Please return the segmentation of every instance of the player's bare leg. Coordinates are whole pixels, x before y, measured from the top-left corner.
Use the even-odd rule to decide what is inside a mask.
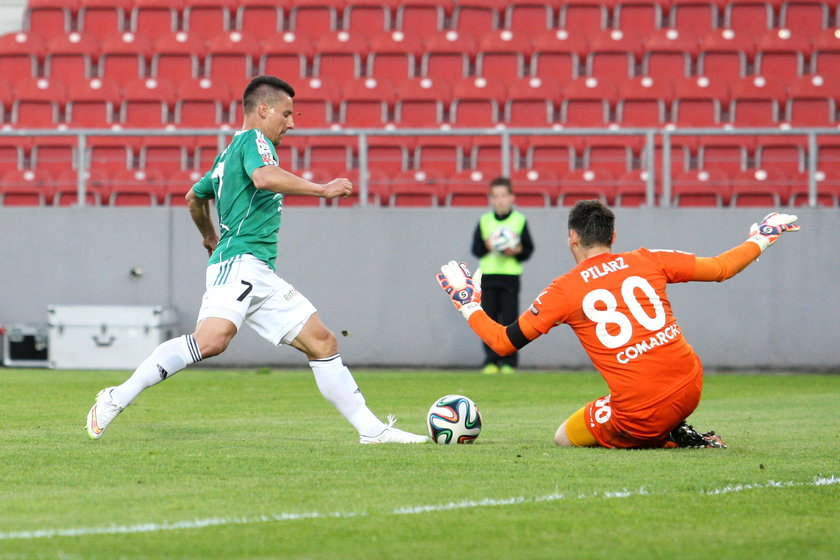
[[[557,445],[563,447],[593,447],[598,446],[597,440],[586,427],[584,415],[585,408],[581,408],[562,423],[556,432],[554,440]]]
[[[388,425],[382,422],[368,409],[364,398],[350,371],[343,363],[338,350],[338,343],[334,335],[323,323],[318,314],[314,313],[309,318],[296,338],[291,342],[291,346],[306,354],[320,392],[360,433],[360,443],[426,443],[429,437],[412,434],[393,427],[394,420],[390,418]]]

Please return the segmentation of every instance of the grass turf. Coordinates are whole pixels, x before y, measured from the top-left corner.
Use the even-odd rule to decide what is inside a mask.
[[[355,375],[376,414],[396,413],[404,430],[425,431],[425,411],[438,396],[464,393],[480,404],[485,428],[474,446],[360,446],[354,432],[319,395],[309,371],[189,370],[142,394],[97,443],[83,432],[83,419],[97,390],[125,379],[125,372],[70,372],[0,369],[0,409],[4,418],[0,439],[0,560],[30,558],[97,559],[212,559],[309,558],[313,559],[516,558],[835,558],[840,546],[836,528],[840,515],[840,464],[838,460],[840,375],[708,375],[701,405],[690,420],[701,430],[716,429],[731,447],[726,450],[652,450],[556,449],[551,440],[557,425],[582,404],[607,392],[595,373],[524,373],[513,376],[484,376],[468,371],[355,371]]]

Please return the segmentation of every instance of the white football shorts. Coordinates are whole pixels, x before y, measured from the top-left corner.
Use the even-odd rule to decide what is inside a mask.
[[[289,344],[296,338],[309,318],[316,310],[312,303],[289,283],[277,276],[267,264],[251,255],[242,255],[208,266],[206,273],[206,288],[198,317],[198,321],[211,317],[227,319],[235,324],[238,330],[244,321],[260,335],[274,345]]]

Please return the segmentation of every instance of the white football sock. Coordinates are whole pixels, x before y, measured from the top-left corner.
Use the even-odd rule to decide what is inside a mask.
[[[371,436],[379,435],[387,427],[368,409],[364,398],[349,369],[344,365],[340,355],[336,355],[325,359],[309,361],[317,386],[324,397],[356,428],[360,435]]]
[[[141,363],[129,379],[122,384],[112,390],[111,395],[123,407],[127,406],[144,390],[170,377],[190,364],[197,362],[202,359],[198,345],[192,335],[186,335],[161,343],[146,360]]]

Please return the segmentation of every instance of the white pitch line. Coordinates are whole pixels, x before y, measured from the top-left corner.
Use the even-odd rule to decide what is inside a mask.
[[[214,526],[237,525],[312,519],[366,517],[372,515],[366,512],[334,512],[330,513],[310,512],[269,514],[247,517],[207,518],[172,522],[150,523],[57,529],[41,529],[28,531],[0,532],[0,540],[19,540],[85,536],[109,534],[131,534],[153,532],[197,529]],[[598,492],[587,494],[568,494],[556,493],[534,497],[519,497],[496,499],[469,500],[439,504],[403,507],[396,508],[384,514],[389,515],[414,515],[423,513],[485,507],[495,507],[566,500],[602,498],[608,499],[667,494],[663,492],[652,492],[640,487],[637,491],[624,489],[616,491]],[[792,481],[780,482],[772,480],[765,483],[747,483],[700,491],[701,495],[712,496],[758,489],[799,487],[808,486],[827,486],[840,484],[840,476],[833,475],[826,477],[818,476],[809,481],[802,482]]]

